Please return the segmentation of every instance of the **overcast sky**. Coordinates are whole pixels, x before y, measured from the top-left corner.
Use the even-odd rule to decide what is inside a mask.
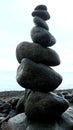
[[[71,72],[71,75],[69,75],[69,79],[67,79],[67,82],[69,85],[70,81],[72,85],[73,63],[73,1],[71,0],[34,0],[36,1],[30,0],[5,0],[0,1],[0,80],[1,88],[3,84],[3,82],[6,82],[5,86],[9,81],[10,83],[14,81],[15,76],[18,64],[17,59],[16,61],[15,50],[18,43],[19,45],[19,42],[26,41],[31,41],[30,32],[33,26],[34,26],[33,19],[31,15],[32,12],[36,6],[40,4],[44,4],[47,5],[48,11],[49,12],[51,17],[50,20],[47,21],[47,23],[50,29],[50,31],[54,36],[56,39],[56,44],[50,48],[53,48],[59,55],[61,60],[61,64],[58,66],[53,68],[57,70],[57,72],[58,72],[62,74],[68,73],[70,74]],[[10,73],[12,74],[10,75],[9,75]],[[12,75],[13,72],[14,75]],[[66,77],[64,78],[66,79]],[[66,82],[66,80],[64,81]]]

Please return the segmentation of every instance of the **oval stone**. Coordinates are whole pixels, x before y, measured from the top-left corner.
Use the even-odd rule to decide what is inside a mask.
[[[49,66],[55,66],[60,64],[60,59],[58,55],[54,50],[49,48],[45,48],[38,44],[34,43],[26,42],[27,41],[19,43],[16,49],[16,56],[19,63],[21,63],[21,61],[23,58],[27,58],[34,61],[34,62],[38,63],[42,63]]]
[[[18,68],[17,71],[16,79],[19,84],[24,88],[30,89],[35,91],[46,92],[52,91],[58,87],[61,83],[62,82],[62,78],[60,74],[59,74],[54,70],[53,69],[42,64],[37,64],[32,61],[28,59],[24,58]]]
[[[49,30],[47,23],[42,19],[39,17],[35,16],[33,20],[35,24],[36,25],[43,28],[47,30]]]
[[[47,11],[43,10],[36,10],[32,12],[32,16],[34,17],[37,16],[43,19],[44,20],[46,20],[50,19],[50,15]]]
[[[34,42],[40,44],[45,47],[54,45],[56,42],[56,40],[52,34],[45,29],[41,27],[33,27],[33,29],[31,31],[31,37],[33,41]]]

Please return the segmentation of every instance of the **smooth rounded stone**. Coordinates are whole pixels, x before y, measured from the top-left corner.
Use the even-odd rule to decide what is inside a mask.
[[[54,50],[49,48],[45,48],[40,45],[35,43],[26,42],[22,42],[19,44],[18,45],[16,49],[16,56],[19,63],[21,63],[21,61],[23,58],[27,58],[37,63],[42,63],[49,66],[55,66],[60,64],[60,59],[58,55]]]
[[[45,20],[45,21],[50,19],[50,14],[45,10],[34,10],[32,13],[33,18],[34,17],[37,16],[44,20]]]
[[[36,6],[34,10],[47,10],[47,6],[45,5],[40,5]]]
[[[44,20],[39,17],[35,16],[33,20],[35,24],[36,25],[43,28],[47,30],[49,30],[49,28],[47,24]]]
[[[38,26],[34,27],[33,27],[31,31],[31,37],[33,41],[34,42],[40,44],[45,47],[54,45],[56,42],[56,40],[52,34],[45,29],[41,27],[36,27]]]
[[[59,117],[60,119],[61,114],[66,111],[69,106],[69,105],[68,101],[61,97],[53,93],[48,93],[48,94],[37,92],[31,92],[31,93],[27,99],[25,105],[25,114],[26,114],[28,119],[30,120],[42,122],[42,121],[45,122],[51,122],[58,119]]]
[[[73,108],[69,107],[67,110],[67,111],[64,112],[58,121],[53,121],[55,122],[48,124],[50,123],[42,123],[29,121],[26,116],[25,113],[23,113],[19,114],[14,117],[9,119],[7,125],[8,126],[7,129],[4,129],[4,126],[3,129],[4,130],[73,130]]]
[[[43,92],[47,92],[52,91],[58,87],[61,83],[62,82],[62,78],[60,74],[59,74],[54,70],[53,69],[42,64],[37,64],[32,61],[28,59],[24,58],[18,68],[17,71],[16,79],[19,84],[24,88],[25,88],[37,91]]]

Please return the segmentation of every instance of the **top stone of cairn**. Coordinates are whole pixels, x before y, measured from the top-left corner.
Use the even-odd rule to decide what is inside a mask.
[[[47,20],[50,19],[50,15],[47,11],[47,7],[44,5],[38,5],[38,7],[37,5],[32,13],[33,18],[34,17],[37,16],[43,19],[43,20]]]
[[[34,10],[46,10],[47,12],[47,6],[43,5],[39,5],[37,6],[36,6]]]

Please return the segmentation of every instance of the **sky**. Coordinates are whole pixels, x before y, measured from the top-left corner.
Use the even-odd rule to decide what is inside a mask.
[[[30,35],[31,30],[34,25],[33,21],[33,17],[31,15],[32,12],[37,5],[41,4],[45,4],[47,7],[51,17],[50,20],[47,21],[47,23],[49,27],[49,31],[53,34],[56,39],[56,43],[54,46],[50,47],[55,50],[58,54],[60,58],[61,62],[61,63],[59,66],[53,67],[57,72],[61,74],[63,78],[63,82],[61,84],[58,88],[60,89],[71,88],[73,87],[73,79],[72,81],[73,73],[73,1],[71,0],[34,0],[36,1],[30,0],[31,1],[27,0],[28,1],[22,0],[0,0],[0,91],[11,90],[24,90],[21,86],[20,87],[16,81],[16,73],[18,65],[19,65],[16,59],[16,48],[19,43],[23,41],[27,41],[31,42],[32,41]]]

